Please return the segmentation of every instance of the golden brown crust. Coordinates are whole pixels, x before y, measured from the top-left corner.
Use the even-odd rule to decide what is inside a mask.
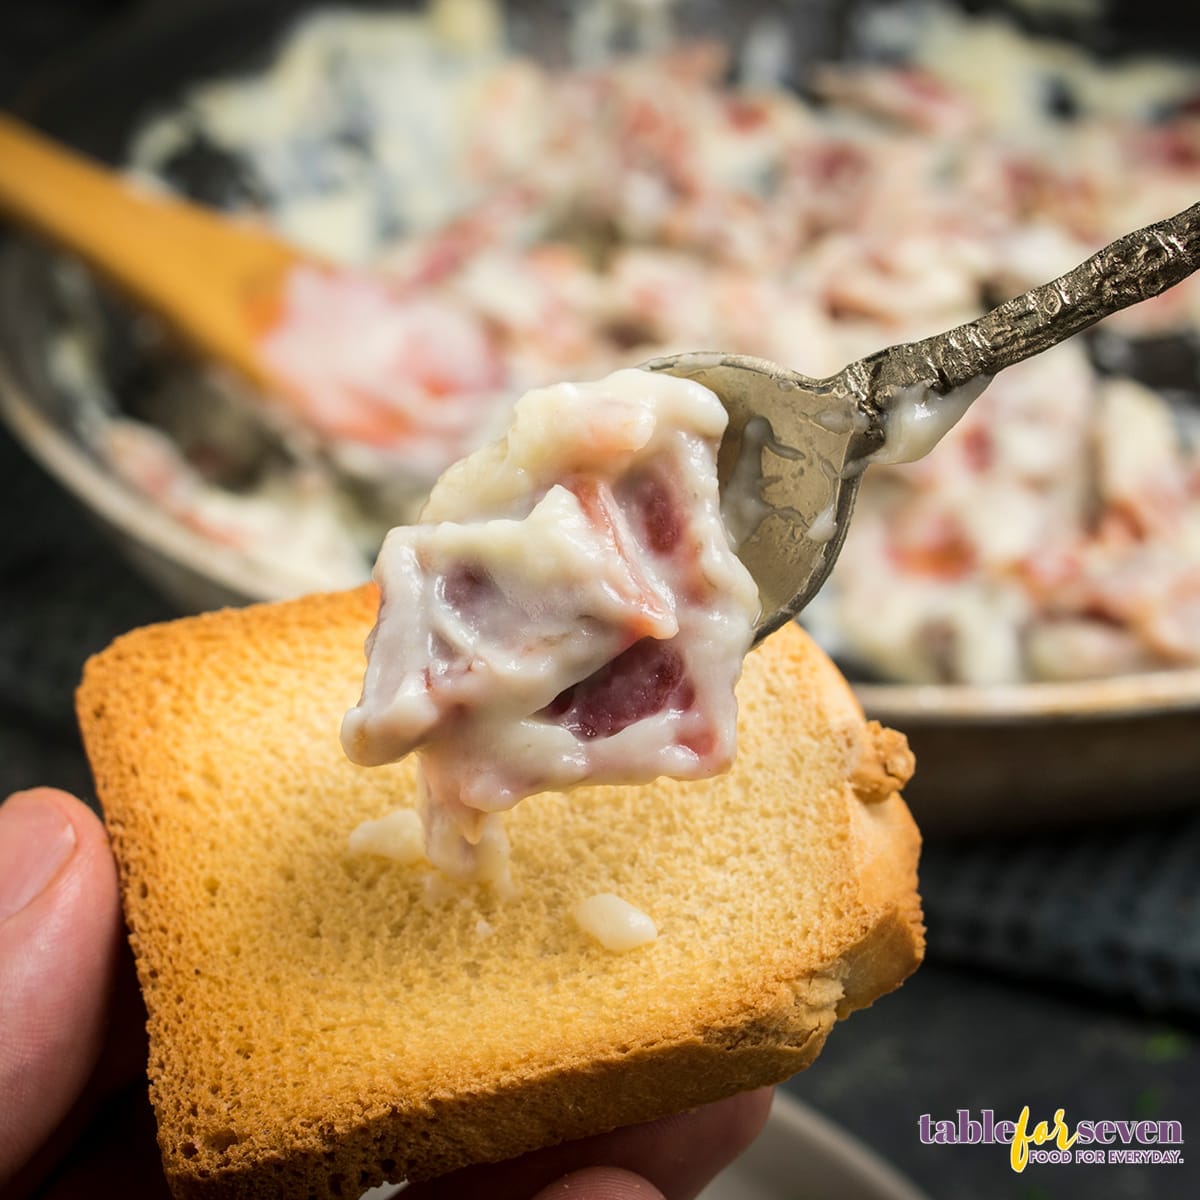
[[[336,741],[341,711],[356,699],[377,594],[363,590],[204,616],[133,632],[87,664],[77,711],[121,869],[126,912],[149,1016],[151,1081],[166,1169],[177,1196],[351,1195],[387,1177],[422,1177],[696,1104],[787,1077],[814,1059],[835,1020],[898,985],[920,960],[923,939],[916,890],[917,832],[895,786],[905,774],[903,739],[868,726],[842,677],[798,629],[783,630],[748,658],[742,683],[739,762],[719,779],[534,797],[509,816],[517,899],[430,887],[425,869],[348,856],[345,837],[359,821],[412,801],[412,764],[364,770],[346,762]],[[568,919],[573,902],[598,890],[615,890],[656,918],[659,941],[625,956],[593,945]]]
[[[859,799],[868,804],[881,802],[900,791],[911,778],[915,768],[915,759],[903,734],[870,720],[863,728],[861,756],[853,771],[851,784]]]

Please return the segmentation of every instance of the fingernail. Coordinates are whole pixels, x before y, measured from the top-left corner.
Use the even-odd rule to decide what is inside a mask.
[[[72,853],[77,842],[73,826],[55,804],[26,795],[17,795],[0,805],[0,921],[19,912],[41,893]]]

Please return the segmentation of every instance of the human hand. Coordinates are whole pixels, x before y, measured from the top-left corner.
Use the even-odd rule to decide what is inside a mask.
[[[145,1080],[144,1015],[123,933],[115,867],[102,824],[86,806],[64,792],[41,788],[13,795],[0,808],[0,1122],[0,1194],[16,1199],[35,1194],[48,1200],[121,1195],[137,1200],[169,1196],[158,1154]],[[452,1200],[480,1196],[500,1200],[689,1200],[756,1137],[769,1108],[770,1091],[764,1090],[712,1104],[689,1113],[532,1153],[510,1162],[474,1167],[406,1189],[405,1200]]]

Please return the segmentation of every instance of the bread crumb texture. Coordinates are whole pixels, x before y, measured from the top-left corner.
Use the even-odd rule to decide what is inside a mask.
[[[352,1197],[383,1180],[417,1179],[667,1113],[788,1077],[814,1059],[834,1021],[898,985],[919,963],[924,941],[915,882],[919,836],[896,789],[912,766],[899,736],[869,727],[842,677],[796,626],[778,633],[748,657],[740,687],[739,755],[732,772],[711,780],[533,796],[508,816],[518,896],[502,901],[486,890],[431,886],[430,867],[349,853],[350,831],[415,799],[412,762],[367,770],[347,762],[337,741],[340,716],[357,700],[377,594],[368,588],[205,615],[134,631],[88,662],[78,696],[79,717],[121,873],[126,915],[149,1016],[151,1088],[166,1172],[176,1197]],[[580,900],[611,891],[651,916],[660,933],[653,943],[618,956],[601,948],[570,917]]]

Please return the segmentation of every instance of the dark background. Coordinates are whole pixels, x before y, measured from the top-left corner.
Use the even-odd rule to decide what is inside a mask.
[[[1068,1120],[1161,1118],[1182,1121],[1185,1141],[1200,1132],[1200,819],[1188,816],[1016,841],[927,845],[922,875],[930,932],[929,961],[903,989],[836,1030],[818,1063],[787,1087],[874,1147],[938,1200],[1169,1200],[1200,1195],[1200,1173],[1192,1167],[1043,1166],[1012,1174],[1004,1147],[922,1147],[916,1134],[920,1114],[953,1118],[957,1109],[990,1109],[1011,1120],[1028,1104],[1036,1122],[1064,1107]],[[132,573],[78,509],[7,436],[0,434],[0,794],[42,782],[62,786],[91,799],[91,783],[74,724],[70,695],[85,656],[131,626],[171,616],[171,609]],[[9,104],[102,26],[137,6],[117,0],[0,0],[0,104]],[[1120,6],[1130,30],[1141,27],[1153,4]],[[803,1163],[796,1163],[797,1195],[803,1195]]]

